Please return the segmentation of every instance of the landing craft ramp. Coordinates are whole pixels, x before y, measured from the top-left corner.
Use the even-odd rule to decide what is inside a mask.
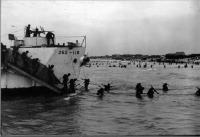
[[[58,88],[50,85],[45,82],[44,82],[37,78],[31,75],[19,68],[18,68],[10,63],[6,62],[5,64],[15,70],[21,74],[22,74],[27,77],[37,82],[51,90],[59,94],[61,93],[61,90]]]
[[[7,52],[5,56],[5,60],[3,61],[2,62],[2,69],[4,72],[8,72],[11,73],[10,70],[17,75],[22,75],[34,82],[40,84],[38,85],[43,86],[59,94],[62,92],[61,90],[63,86],[60,83],[59,88],[54,85],[58,85],[60,81],[57,79],[55,75],[52,75],[52,80],[51,85],[49,82],[48,69],[44,64],[40,63],[39,64],[38,71],[35,73],[33,73],[34,69],[32,68],[34,67],[32,63],[31,65],[31,61],[34,59],[28,58],[29,66],[29,67],[24,70],[23,62],[21,58],[21,54],[18,53],[17,57],[18,59],[15,63],[12,55],[12,51],[11,49],[7,49]],[[6,86],[8,84],[6,80],[5,83]],[[13,81],[16,82],[18,81]]]

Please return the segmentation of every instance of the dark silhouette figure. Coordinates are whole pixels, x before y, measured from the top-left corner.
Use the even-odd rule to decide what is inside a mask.
[[[103,97],[104,93],[104,89],[101,87],[97,92],[96,94],[101,98]]]
[[[64,92],[68,93],[69,92],[68,85],[69,77],[71,74],[69,72],[68,74],[64,74],[63,77],[63,83],[64,87],[63,88]]]
[[[13,49],[12,53],[14,60],[15,65],[16,64],[18,60],[18,58],[17,58],[19,46],[14,46]]]
[[[197,87],[198,89],[195,94],[198,96],[200,96],[200,88]]]
[[[108,85],[104,85],[104,90],[108,92],[108,94],[111,88],[110,84],[106,84]]]
[[[28,26],[26,28],[26,32],[25,37],[30,37],[30,35],[32,32],[30,29],[30,24],[28,24]]]
[[[193,65],[190,67],[193,68]]]
[[[180,65],[177,67],[180,68]]]
[[[141,68],[141,64],[139,62],[139,68]]]
[[[185,68],[189,67],[187,65],[187,62],[184,66]]]
[[[55,35],[51,32],[48,32],[46,35],[47,41],[47,45],[50,45],[50,40],[52,40],[54,46],[54,39]]]
[[[84,79],[85,92],[86,91],[88,91],[88,86],[90,83],[90,79]]]
[[[23,61],[27,59],[28,59],[27,53],[28,55],[29,51],[25,51],[27,52],[22,52],[22,53],[21,57]]]
[[[40,62],[39,58],[35,58],[31,60],[32,64],[33,74],[34,76],[36,74],[39,68],[40,64],[39,62]]]
[[[5,46],[2,42],[1,44],[1,61],[4,62],[5,61],[5,57],[8,51],[7,52],[6,44]]]
[[[49,79],[48,83],[51,85],[53,85],[53,80],[54,72],[53,67],[54,69],[54,65],[48,65],[48,72],[47,70],[49,78]]]
[[[81,65],[81,66],[85,65],[90,61],[89,56],[88,58],[85,54],[82,62]]]
[[[70,79],[69,84],[70,82],[70,92],[68,93],[75,93],[75,85],[76,79]]]
[[[152,85],[150,89],[149,89],[147,94],[149,98],[153,98],[154,97],[154,93],[155,91],[158,95],[159,94],[153,87]]]
[[[142,83],[138,83],[136,86],[136,92],[138,92],[142,94],[143,94],[144,87],[140,84]]]
[[[21,56],[21,58],[23,62],[23,69],[26,71],[28,71],[28,58],[27,54],[30,52],[28,51],[24,52],[23,52]]]
[[[136,91],[136,97],[140,99],[142,99],[143,98],[141,94],[142,93],[140,93]]]
[[[39,33],[37,26],[34,32],[33,30],[33,37],[37,37],[37,36]]]
[[[136,97],[138,98],[142,98],[141,94],[143,94],[144,87],[140,84],[142,83],[139,83],[137,84],[135,90],[136,88]]]
[[[163,85],[163,91],[168,91],[168,85],[169,84],[165,83]]]

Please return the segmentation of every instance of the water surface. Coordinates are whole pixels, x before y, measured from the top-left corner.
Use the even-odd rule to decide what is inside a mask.
[[[66,100],[64,96],[46,96],[40,95],[32,97],[33,96],[19,96],[11,97],[7,96],[2,98],[2,134],[23,135],[59,135],[63,134],[72,135],[200,135],[200,97],[193,95],[197,91],[196,86],[200,86],[200,66],[195,65],[194,68],[184,68],[178,69],[176,64],[166,66],[165,70],[162,65],[155,64],[153,68],[137,68],[136,66],[132,65],[125,68],[95,67],[97,66],[82,68],[80,76],[82,78],[90,78],[91,82],[89,86],[89,92],[84,92],[81,94],[68,100]],[[135,85],[140,82],[145,88],[144,92],[147,92],[152,84],[154,87],[160,94],[151,99],[144,95],[142,99],[135,98]],[[95,95],[100,85],[110,83],[114,88],[102,98],[99,98]],[[162,84],[166,82],[170,85],[170,89],[167,93],[162,91]],[[82,85],[83,83],[80,79],[79,83]],[[151,65],[152,63],[147,64]]]

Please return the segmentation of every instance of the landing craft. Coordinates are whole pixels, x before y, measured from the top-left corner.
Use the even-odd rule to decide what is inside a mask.
[[[26,34],[22,40],[18,40],[13,34],[9,34],[9,39],[13,45],[10,45],[11,48],[7,49],[6,55],[5,56],[5,60],[1,62],[1,89],[16,89],[23,88],[40,87],[44,86],[56,92],[60,93],[62,86],[61,84],[63,75],[69,73],[71,74],[70,78],[78,78],[79,76],[80,69],[82,62],[86,56],[85,57],[86,43],[86,36],[82,36],[82,40],[81,45],[76,39],[76,42],[68,42],[68,44],[63,43],[63,46],[56,42],[56,33],[54,39],[54,45],[52,40],[50,40],[50,44],[47,46],[47,40],[46,36],[40,36],[39,34],[41,33],[45,34],[46,31],[41,27],[41,29],[36,37],[26,37]],[[35,74],[33,74],[34,70],[33,70],[35,66],[31,63],[33,59],[37,58],[39,59],[39,65]],[[27,58],[27,62],[25,67],[21,55],[28,50]],[[54,75],[50,78],[48,74],[48,66],[54,66],[52,71]],[[14,56],[17,58],[17,62],[13,56],[13,51],[14,47],[18,49],[18,53]],[[51,79],[54,83],[48,83]],[[22,68],[26,67],[26,69]],[[80,35],[79,38],[80,40]]]

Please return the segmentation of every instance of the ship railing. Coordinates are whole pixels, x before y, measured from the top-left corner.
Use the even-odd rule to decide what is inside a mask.
[[[55,42],[53,46],[53,44],[47,45],[47,40],[45,36],[28,37],[24,37],[22,40],[18,40],[16,36],[13,35],[15,34],[9,34],[9,40],[14,40],[14,45],[12,47],[14,46],[25,47],[23,46],[28,47],[26,46],[31,47],[67,47],[71,48],[76,47],[86,47],[86,36],[55,36],[54,41]],[[31,38],[28,43],[26,42],[25,38]],[[59,42],[56,43],[56,39],[59,39]],[[38,38],[42,38],[43,39],[38,39]],[[81,41],[80,43],[78,42]],[[32,40],[33,39],[35,40]],[[52,44],[52,41],[51,42]]]
[[[55,46],[63,46],[72,48],[75,47],[86,47],[86,36],[56,36],[56,39],[59,39],[60,42]],[[78,42],[81,41],[80,43]],[[69,42],[66,42],[67,41]],[[61,43],[63,44],[60,44]]]

